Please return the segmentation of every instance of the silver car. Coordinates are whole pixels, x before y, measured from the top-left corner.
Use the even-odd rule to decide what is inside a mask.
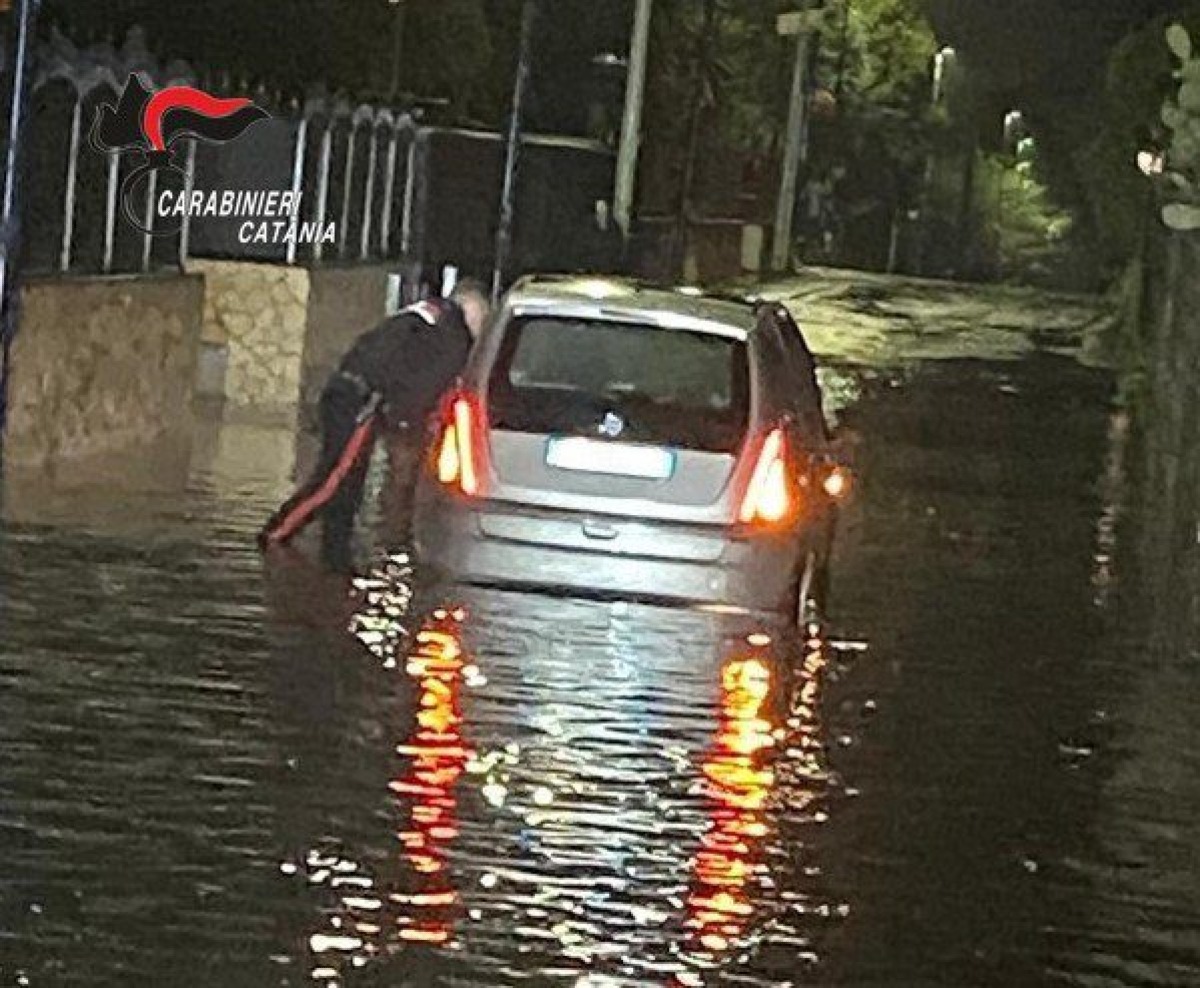
[[[445,577],[461,582],[545,589],[590,595],[683,602],[723,610],[755,612],[786,610],[804,619],[820,598],[836,507],[848,474],[826,456],[829,444],[812,357],[796,325],[783,307],[710,297],[691,289],[654,288],[623,280],[547,276],[526,279],[514,287],[476,346],[458,388],[446,398],[417,491],[414,535],[418,558]]]

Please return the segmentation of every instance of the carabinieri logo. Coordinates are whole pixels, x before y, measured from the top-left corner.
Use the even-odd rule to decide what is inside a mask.
[[[128,222],[144,233],[168,234],[180,229],[181,221],[166,229],[145,225],[134,209],[134,186],[154,172],[172,171],[184,175],[173,159],[174,148],[182,140],[191,139],[222,144],[234,140],[256,121],[269,118],[269,114],[246,97],[218,98],[198,89],[185,86],[171,86],[152,93],[135,74],[130,74],[116,106],[105,104],[99,107],[90,137],[93,148],[102,153],[138,154],[142,161],[121,183],[122,210]]]

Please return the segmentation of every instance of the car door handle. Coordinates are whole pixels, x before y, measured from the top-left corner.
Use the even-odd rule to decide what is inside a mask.
[[[618,529],[614,526],[603,523],[591,521],[584,521],[582,524],[582,529],[585,536],[592,539],[607,540],[612,540],[617,538],[619,534]]]

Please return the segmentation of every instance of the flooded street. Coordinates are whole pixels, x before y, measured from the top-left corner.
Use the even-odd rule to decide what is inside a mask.
[[[857,490],[838,536],[828,628],[820,639],[749,618],[426,585],[401,556],[375,560],[350,590],[297,555],[262,564],[252,536],[291,484],[293,428],[202,419],[186,462],[152,461],[159,492],[80,483],[70,492],[15,486],[8,492],[0,558],[0,985],[61,986],[904,986],[1179,986],[1200,984],[1200,672],[1195,641],[1153,633],[1141,588],[1155,583],[1129,534],[1137,518],[1109,376],[1035,346],[1007,358],[844,363],[825,370],[842,421],[860,437]]]

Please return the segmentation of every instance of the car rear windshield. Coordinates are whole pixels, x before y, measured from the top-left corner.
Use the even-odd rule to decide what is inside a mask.
[[[746,346],[743,342],[721,336],[599,320],[529,317],[510,323],[489,382],[489,414],[494,427],[516,431],[565,435],[601,436],[620,441],[657,444],[700,450],[729,452],[737,449],[746,426],[748,411]]]

